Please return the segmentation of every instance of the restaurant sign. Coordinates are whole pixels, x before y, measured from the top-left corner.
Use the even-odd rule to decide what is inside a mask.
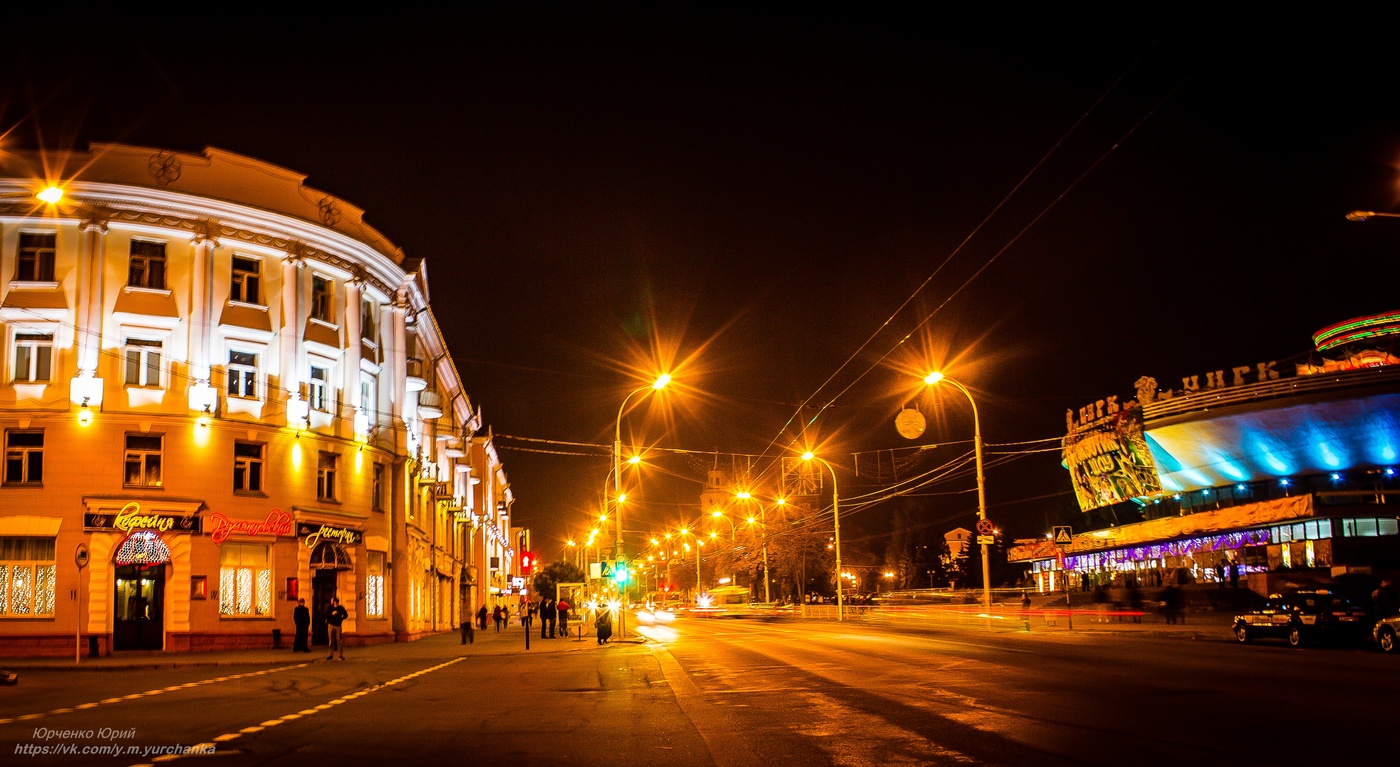
[[[136,530],[151,530],[159,532],[171,531],[189,533],[199,533],[201,528],[200,518],[192,515],[179,515],[155,513],[143,513],[139,504],[135,501],[128,503],[115,513],[89,513],[84,515],[84,527],[89,530],[117,530],[128,534]]]
[[[255,536],[261,535],[282,536],[292,536],[293,524],[291,515],[278,509],[274,509],[263,519],[236,519],[217,512],[211,513],[207,516],[211,528],[208,533],[216,544],[221,544],[232,534]]]
[[[361,543],[363,538],[362,532],[348,528],[333,525],[302,522],[297,524],[296,536],[304,538],[304,545],[309,549],[313,549],[323,541],[328,541],[348,545],[355,545]]]

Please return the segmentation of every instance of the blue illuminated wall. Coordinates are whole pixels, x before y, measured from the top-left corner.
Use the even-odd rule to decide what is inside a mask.
[[[1270,409],[1203,411],[1194,420],[1157,427],[1148,422],[1146,436],[1165,492],[1181,492],[1242,482],[1400,465],[1400,394],[1379,394],[1371,397],[1317,401]]]

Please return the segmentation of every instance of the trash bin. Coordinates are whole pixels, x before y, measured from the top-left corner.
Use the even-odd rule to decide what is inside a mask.
[[[272,637],[273,649],[280,649],[281,645],[281,635],[282,633],[280,628],[274,628],[272,631]]]

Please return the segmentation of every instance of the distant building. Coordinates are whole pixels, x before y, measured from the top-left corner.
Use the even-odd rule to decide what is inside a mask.
[[[346,201],[305,185],[301,174],[212,147],[197,155],[122,145],[94,145],[87,154],[5,152],[0,158],[0,433],[6,459],[0,493],[0,654],[73,654],[76,633],[82,649],[102,654],[127,649],[186,650],[270,646],[277,631],[289,645],[295,601],[304,597],[315,615],[313,637],[324,637],[324,614],[333,595],[347,607],[346,640],[357,643],[404,640],[452,628],[516,567],[508,517],[514,498],[478,411],[464,391],[430,307],[426,263],[407,258]],[[51,183],[62,189],[61,199],[35,199]]]
[[[1013,547],[1008,559],[1029,564],[1040,590],[1063,589],[1062,574],[1077,582],[1214,583],[1224,578],[1267,594],[1284,585],[1320,581],[1351,572],[1381,574],[1400,570],[1400,523],[1393,508],[1400,499],[1400,357],[1394,352],[1400,337],[1400,311],[1348,320],[1317,332],[1310,360],[1287,365],[1269,361],[1183,377],[1180,388],[1159,389],[1155,379],[1139,379],[1136,399],[1121,404],[1112,396],[1068,414],[1063,457],[1082,510],[1106,509],[1123,523],[1081,527],[1066,546],[1047,540]]]

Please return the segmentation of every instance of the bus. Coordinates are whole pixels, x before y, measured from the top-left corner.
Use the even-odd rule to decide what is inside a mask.
[[[748,617],[755,614],[751,601],[750,588],[743,586],[722,586],[710,590],[700,596],[695,606],[690,611],[701,617],[720,617],[737,618]]]

